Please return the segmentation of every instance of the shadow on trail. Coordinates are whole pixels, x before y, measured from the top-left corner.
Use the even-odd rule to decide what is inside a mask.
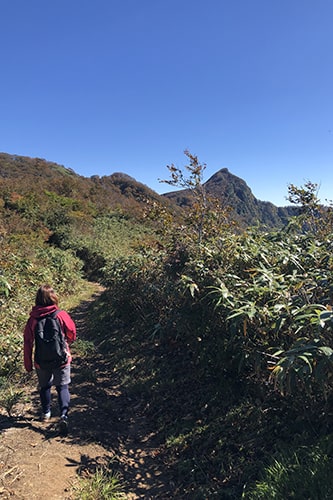
[[[125,492],[134,494],[134,498],[156,499],[161,498],[173,498],[169,491],[164,472],[164,465],[158,460],[158,448],[159,444],[153,434],[149,432],[144,414],[144,407],[142,401],[126,395],[116,381],[117,377],[110,362],[98,354],[90,367],[96,374],[96,380],[88,382],[80,379],[80,369],[87,370],[87,365],[79,360],[73,363],[72,407],[70,415],[70,433],[67,439],[71,445],[79,445],[85,443],[99,443],[111,455],[110,467],[112,471],[119,473],[125,486]]]
[[[151,430],[145,414],[146,404],[142,399],[140,392],[134,395],[128,393],[124,380],[120,380],[120,375],[115,369],[115,351],[119,346],[118,342],[109,344],[106,352],[95,352],[92,356],[84,357],[75,356],[72,365],[71,403],[69,435],[66,439],[70,445],[79,445],[85,443],[96,443],[104,447],[108,455],[108,464],[111,470],[118,473],[124,486],[124,492],[132,498],[157,499],[174,498],[166,467],[160,459],[159,454],[159,448],[161,444]],[[81,304],[76,310],[71,311],[71,315],[76,323],[79,337],[94,340],[91,332],[87,332],[85,320],[91,306],[98,307],[99,300],[103,301],[103,296],[95,298],[94,304],[88,303]],[[123,338],[122,333],[118,331],[118,337]]]
[[[97,458],[86,457],[84,460],[93,467],[104,463],[110,470],[118,473],[124,486],[124,492],[132,498],[157,499],[174,498],[165,466],[160,459],[158,438],[150,431],[145,412],[146,404],[141,398],[140,392],[134,395],[128,393],[125,382],[119,379],[119,375],[115,369],[115,358],[119,354],[114,352],[119,348],[118,340],[115,344],[111,343],[107,348],[107,352],[95,352],[92,356],[82,357],[74,354],[72,367],[71,402],[69,434],[66,440],[70,446],[91,443],[100,444],[106,451],[106,456]],[[87,332],[87,316],[91,307],[98,307],[99,301],[103,302],[103,292],[93,297],[94,301],[86,301],[70,313],[76,324],[78,338],[94,340],[92,332]],[[78,472],[90,470],[84,463],[78,463],[77,468]],[[118,332],[121,346],[123,339],[122,332]]]
[[[45,440],[50,439],[54,437],[59,437],[59,433],[56,422],[52,422],[45,424],[41,427],[41,423],[32,417],[25,418],[23,417],[9,417],[2,415],[0,418],[0,427],[1,431],[15,428],[16,429],[30,428],[29,429],[43,436]]]

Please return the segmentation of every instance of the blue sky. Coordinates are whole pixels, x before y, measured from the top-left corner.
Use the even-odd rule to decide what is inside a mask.
[[[53,0],[0,0],[1,29],[0,34],[1,73],[0,84],[0,152],[44,158],[61,164],[84,176],[101,175],[123,172],[161,193],[170,189],[158,180],[168,178],[167,164],[183,167],[186,163],[185,149],[198,156],[200,161],[206,164],[205,180],[224,167],[247,182],[256,198],[285,206],[288,184],[302,185],[309,180],[320,184],[319,199],[333,199],[333,0]]]

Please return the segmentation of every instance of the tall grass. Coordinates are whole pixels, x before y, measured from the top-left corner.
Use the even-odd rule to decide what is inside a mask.
[[[332,459],[318,446],[306,448],[304,447],[294,451],[280,454],[274,461],[263,470],[262,478],[251,489],[248,493],[244,492],[243,499],[250,500],[284,500],[289,499],[302,500],[306,499],[317,500],[331,500],[333,497]]]
[[[76,485],[73,486],[74,500],[120,500],[126,498],[119,478],[115,473],[99,468],[90,478],[81,478]]]

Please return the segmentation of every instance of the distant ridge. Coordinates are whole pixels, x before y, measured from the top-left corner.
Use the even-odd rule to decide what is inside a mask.
[[[175,191],[160,195],[149,187],[125,173],[117,172],[104,176],[94,175],[90,177],[85,177],[75,173],[74,170],[41,158],[33,158],[5,153],[0,153],[0,180],[3,188],[8,187],[24,192],[47,189],[61,195],[70,196],[87,201],[89,199],[99,207],[114,208],[119,208],[130,213],[135,214],[146,205],[147,200],[159,202],[166,206],[172,211],[178,212],[179,208],[187,206],[191,203],[190,190],[184,190]],[[207,193],[218,199],[222,206],[229,206],[232,210],[232,216],[244,226],[261,224],[270,227],[279,227],[287,222],[288,218],[295,213],[294,207],[276,207],[272,202],[257,200],[245,181],[229,172],[228,168],[222,168],[212,176],[204,183]]]
[[[269,227],[278,227],[286,223],[289,217],[295,213],[295,209],[291,206],[287,207],[276,207],[273,203],[266,201],[261,201],[256,198],[244,180],[234,175],[226,168],[222,168],[208,179],[204,184],[207,193],[219,200],[222,206],[229,207],[232,209],[234,217],[243,225],[250,225],[263,224]],[[186,189],[163,194],[169,199],[181,206],[186,206],[190,204],[190,191]]]
[[[53,192],[59,195],[73,198],[86,204],[90,201],[96,205],[99,210],[108,209],[121,210],[135,216],[139,213],[148,200],[157,201],[166,206],[170,206],[171,202],[143,184],[126,174],[118,172],[104,176],[94,175],[90,177],[86,177],[76,174],[73,170],[45,159],[0,153],[0,188],[21,194],[36,193],[39,198],[43,197],[43,192],[48,191]]]

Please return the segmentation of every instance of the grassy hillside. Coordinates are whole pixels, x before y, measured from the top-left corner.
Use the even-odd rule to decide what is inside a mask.
[[[7,155],[2,153],[0,159],[0,232],[7,241],[36,239],[72,252],[84,262],[84,269],[90,277],[94,277],[95,270],[101,268],[105,259],[133,251],[138,244],[153,239],[154,223],[146,216],[146,212],[156,202],[167,210],[172,210],[170,203],[148,188],[124,174],[118,173],[109,176],[85,178],[62,166],[41,159]]]
[[[140,213],[146,200],[157,201],[165,206],[171,205],[151,189],[125,174],[115,173],[109,176],[100,177],[96,175],[88,178],[79,175],[69,168],[42,159],[11,155],[0,153],[0,180],[1,192],[7,194],[7,199],[13,191],[22,196],[33,195],[39,200],[45,202],[45,190],[57,195],[75,200],[79,205],[93,214],[113,210],[123,210],[132,215]]]

